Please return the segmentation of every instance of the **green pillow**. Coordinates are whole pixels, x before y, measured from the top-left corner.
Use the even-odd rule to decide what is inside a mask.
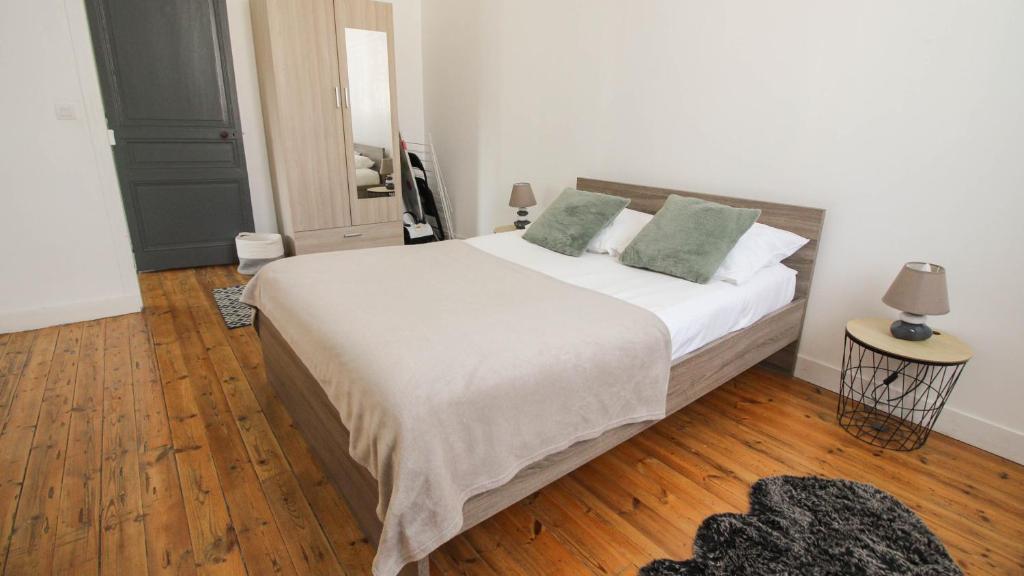
[[[760,209],[736,208],[688,197],[673,195],[668,197],[664,205],[626,248],[620,259],[624,265],[648,269],[703,284],[711,278],[738,240],[752,225],[760,215]]]
[[[627,198],[566,188],[559,196],[525,232],[523,239],[553,251],[575,257],[582,254],[590,241],[622,211],[629,202]]]

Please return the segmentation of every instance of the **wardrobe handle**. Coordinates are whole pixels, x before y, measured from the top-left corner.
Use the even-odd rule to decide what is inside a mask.
[[[349,88],[346,86],[344,89],[344,106],[346,109],[350,109],[350,105]]]
[[[345,235],[344,233],[344,238],[349,238],[358,237],[363,235],[363,233],[346,233]]]
[[[336,108],[341,108],[341,93],[339,85],[334,87],[336,103]]]

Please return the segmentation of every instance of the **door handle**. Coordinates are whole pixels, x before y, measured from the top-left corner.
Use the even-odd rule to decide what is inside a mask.
[[[228,139],[229,135],[229,132],[227,131],[222,131],[219,133],[219,137],[223,140],[224,140]]]
[[[346,86],[344,89],[344,105],[346,109],[350,109],[350,103],[349,88]]]
[[[363,235],[363,233],[347,233],[342,236],[345,238],[350,238],[359,237]]]
[[[334,89],[335,93],[336,107],[340,109],[342,107],[341,98],[341,91],[339,86],[335,86]]]

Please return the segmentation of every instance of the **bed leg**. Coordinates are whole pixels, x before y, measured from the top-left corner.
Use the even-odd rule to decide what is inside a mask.
[[[794,376],[796,367],[799,347],[799,340],[793,342],[762,361],[760,365],[790,377]]]
[[[429,576],[430,572],[429,562],[429,558],[426,558],[414,563],[406,565],[399,574],[398,576]]]

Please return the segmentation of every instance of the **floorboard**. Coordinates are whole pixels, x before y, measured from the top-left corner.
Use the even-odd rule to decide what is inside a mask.
[[[146,573],[148,565],[139,469],[138,431],[136,419],[131,351],[131,318],[123,316],[108,320],[107,330],[103,397],[102,438],[103,453],[101,491],[101,532],[100,561],[101,575],[129,575]]]
[[[189,535],[188,521],[174,451],[161,382],[152,345],[143,315],[132,315],[130,327],[130,339],[133,393],[138,430],[137,443],[139,471],[142,482],[141,500],[146,538],[147,558],[147,572],[152,575],[192,576],[197,573]]]
[[[16,516],[23,494],[27,501],[33,494],[35,486],[30,485],[28,491],[24,491],[26,475],[30,472],[28,467],[46,384],[48,380],[59,332],[59,328],[46,328],[37,334],[25,361],[25,367],[14,385],[13,395],[5,417],[0,423],[0,501],[0,566],[6,573],[9,563],[16,569],[9,573],[20,573],[22,567],[33,561],[22,556],[20,548],[10,554],[12,544],[19,544],[14,538]],[[30,501],[29,506],[36,504]]]
[[[18,503],[17,512],[8,555],[7,572],[45,574],[52,571],[55,530],[59,503],[59,489],[62,484],[74,387],[81,344],[82,325],[71,325],[60,328],[55,352],[49,367]]]
[[[139,275],[146,307],[143,313],[0,336],[0,574],[146,574],[159,575],[368,574],[374,552],[266,381],[258,337],[252,327],[230,330],[221,323],[209,290],[247,281],[231,267],[210,267]],[[817,475],[869,482],[897,496],[922,517],[968,574],[1024,574],[1024,467],[935,433],[923,449],[908,453],[884,451],[859,442],[835,425],[835,395],[802,381],[755,369],[742,375],[616,449],[454,539],[430,557],[437,575],[631,575],[655,557],[689,558],[696,529],[709,514],[746,511],[749,487],[759,478],[779,474]]]
[[[105,353],[105,320],[99,320],[85,323],[69,426],[68,441],[61,486],[54,556],[54,574],[79,574],[87,576],[99,574],[100,520],[101,424]]]

